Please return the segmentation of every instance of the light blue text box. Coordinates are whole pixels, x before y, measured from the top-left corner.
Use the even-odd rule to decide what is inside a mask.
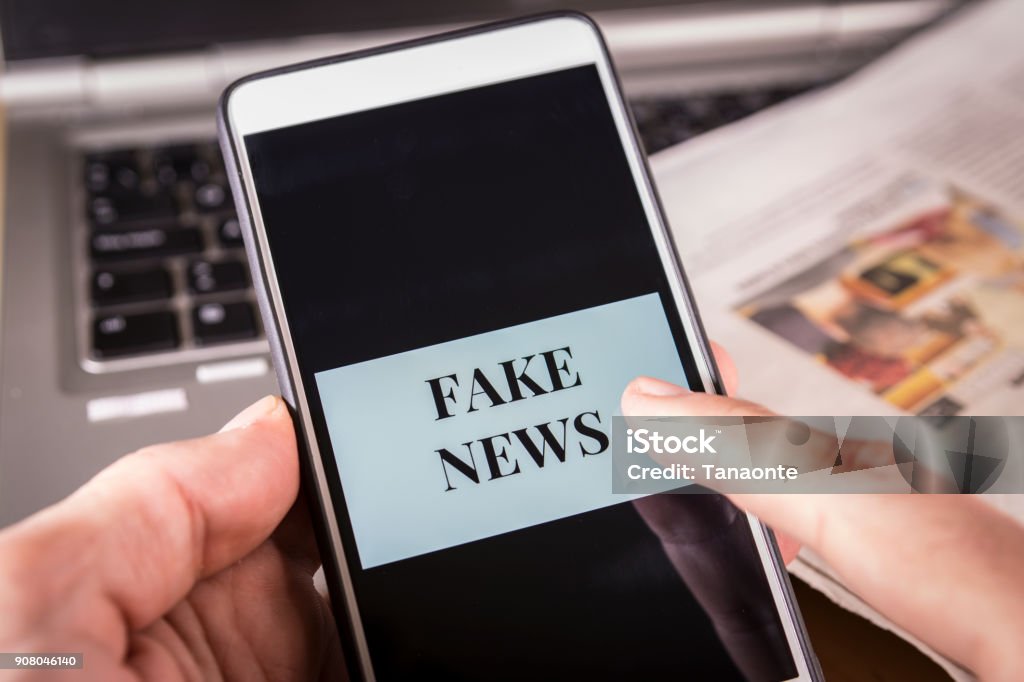
[[[610,436],[612,414],[618,414],[621,392],[632,378],[645,374],[686,386],[685,376],[657,293],[629,299],[315,374],[363,568],[368,568],[593,510],[630,499],[611,492],[610,449],[588,457],[581,450],[597,451],[597,441],[573,430],[574,418],[585,412],[598,412],[582,419]],[[542,352],[567,348],[554,354],[558,365],[566,363],[560,376],[566,386],[579,379],[581,385],[533,397],[520,385],[525,399],[494,406],[477,384],[477,396],[471,396],[474,369],[479,368],[506,402],[513,397],[499,362],[512,360],[544,389],[553,388]],[[512,431],[547,423],[561,441],[563,417],[568,419],[565,462],[558,461],[549,448],[540,468]],[[495,438],[496,450],[503,448],[507,457],[497,462],[502,473],[519,466],[520,472],[492,479],[480,439],[509,433],[509,439]],[[454,415],[440,420],[428,380],[455,374],[458,386],[446,378],[440,385],[455,398],[443,404]],[[477,470],[479,484],[443,462],[437,450],[444,448]],[[538,445],[542,439],[533,427],[527,432]]]

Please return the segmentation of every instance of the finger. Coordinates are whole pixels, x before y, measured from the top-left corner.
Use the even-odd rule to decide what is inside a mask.
[[[628,385],[623,394],[621,404],[623,414],[627,416],[770,416],[774,413],[757,404],[720,395],[700,392],[692,392],[685,388],[652,377],[639,377]]]
[[[268,537],[292,505],[298,489],[298,464],[294,431],[288,411],[280,399],[268,396],[247,409],[217,434],[203,438],[151,447],[122,458],[64,501],[18,525],[0,537],[8,573],[14,573],[15,584],[29,587],[30,599],[51,610],[56,603],[62,619],[83,619],[89,631],[118,632],[119,646],[126,647],[125,628],[143,628],[185,596],[196,580],[214,573],[245,556]]]
[[[865,472],[896,463],[892,442],[850,438],[840,441],[836,433],[810,428],[803,422],[780,417],[761,405],[721,395],[690,391],[682,387],[650,377],[639,377],[627,386],[621,400],[622,414],[634,424],[643,417],[768,417],[772,419],[742,420],[747,440],[758,445],[756,452],[751,451],[759,466],[769,467],[779,465],[797,468],[801,473],[829,469],[834,473]],[[841,483],[852,490],[855,484],[869,490],[889,490],[884,486],[894,482],[899,487],[893,471],[885,470],[876,475],[842,479]],[[688,465],[701,461],[696,456],[683,453],[676,457]],[[800,440],[792,440],[794,428],[800,435]],[[660,462],[657,452],[650,456]],[[838,457],[842,444],[842,458]]]
[[[728,352],[718,343],[712,341],[711,345],[716,364],[723,383],[726,394],[732,395],[738,390],[739,382],[738,371],[734,362]]]
[[[689,392],[682,388],[662,381],[641,376],[629,385],[623,395],[622,402],[623,415],[631,416],[770,416],[772,412],[757,404],[716,395]],[[788,564],[796,558],[801,546],[800,541],[784,531],[776,531],[776,537],[784,562]],[[741,495],[731,497],[742,508],[749,511],[751,497],[765,500],[761,508],[770,506],[770,500],[776,496],[763,496]],[[724,355],[726,362],[719,364],[725,383],[730,384],[729,374],[736,371],[728,356]],[[716,344],[715,348],[716,358],[721,350]]]
[[[798,555],[802,544],[795,538],[782,530],[773,529],[776,541],[784,564],[789,565]]]

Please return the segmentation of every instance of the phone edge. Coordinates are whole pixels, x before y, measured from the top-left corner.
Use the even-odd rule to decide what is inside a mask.
[[[238,158],[229,121],[223,108],[219,104],[217,114],[219,143],[223,151],[230,150],[230,154],[222,154],[236,207],[245,206],[245,211],[237,211],[257,300],[270,348],[270,353],[281,393],[294,425],[300,464],[300,497],[304,496],[312,523],[330,599],[330,608],[341,641],[344,663],[350,679],[373,679],[372,675],[365,675],[361,664],[356,669],[351,652],[358,651],[349,613],[343,607],[345,591],[340,580],[341,568],[334,554],[325,521],[326,505],[320,491],[320,483],[314,468],[306,431],[302,426],[297,398],[297,389],[283,345],[282,328],[270,299],[268,280],[269,276],[262,262],[260,247],[256,238],[249,201],[238,166]]]

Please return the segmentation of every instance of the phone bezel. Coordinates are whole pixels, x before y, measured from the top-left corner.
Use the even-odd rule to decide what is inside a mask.
[[[725,392],[656,190],[632,118],[599,27],[587,16],[577,12],[559,12],[500,22],[265,71],[238,80],[224,91],[218,109],[218,129],[248,256],[282,394],[296,420],[306,493],[316,507],[313,515],[335,616],[344,644],[358,656],[345,656],[350,673],[375,680],[326,474],[312,424],[305,388],[300,375],[243,140],[249,134],[586,64],[596,65],[674,297],[690,348],[706,391]],[[746,515],[799,673],[798,680],[823,680],[772,532],[752,515]],[[386,71],[391,77],[404,60],[405,67],[417,66],[435,75],[463,64],[474,65],[461,78],[429,79],[405,71],[405,78],[379,78]],[[339,80],[358,90],[360,97],[339,96]],[[539,42],[558,49],[531,50]],[[473,52],[479,50],[486,59],[474,59]]]

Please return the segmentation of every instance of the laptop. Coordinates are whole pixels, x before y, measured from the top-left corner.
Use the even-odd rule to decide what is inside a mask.
[[[243,4],[185,0],[168,3],[138,3],[125,0],[0,0],[4,69],[0,77],[0,96],[7,120],[5,200],[0,246],[0,526],[7,525],[65,496],[119,456],[147,444],[196,436],[219,429],[236,411],[276,388],[223,165],[214,141],[216,98],[227,83],[252,71],[439,31],[468,23],[563,8],[552,0],[434,0],[381,0],[370,2],[248,0]],[[571,7],[593,14],[604,30],[650,153],[852,72],[896,42],[954,9],[957,0],[734,2],[667,2],[663,0],[576,0]]]

